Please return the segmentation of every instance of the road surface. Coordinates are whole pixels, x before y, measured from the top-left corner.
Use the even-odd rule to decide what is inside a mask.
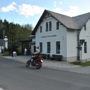
[[[29,69],[25,68],[25,67],[24,63],[22,63],[15,61],[7,59],[1,58],[0,59],[0,88],[3,88],[5,90],[90,90],[90,75],[88,74],[81,74],[67,71],[51,69],[42,67],[40,70],[37,70],[33,68],[27,68]]]

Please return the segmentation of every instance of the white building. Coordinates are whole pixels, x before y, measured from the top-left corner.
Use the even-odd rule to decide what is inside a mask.
[[[82,60],[90,60],[90,13],[88,13],[81,15],[73,17],[71,17],[64,15],[56,13],[51,11],[45,10],[38,22],[34,29],[32,33],[32,35],[36,35],[35,36],[32,40],[32,44],[33,43],[31,47],[33,53],[34,50],[35,52],[35,46],[37,49],[37,47],[39,48],[41,53],[43,54],[56,55],[61,55],[63,56],[63,60],[71,61]]]

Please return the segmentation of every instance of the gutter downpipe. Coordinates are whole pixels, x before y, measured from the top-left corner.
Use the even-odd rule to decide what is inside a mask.
[[[80,61],[80,33],[81,29],[80,28],[77,32],[77,61],[81,62]]]

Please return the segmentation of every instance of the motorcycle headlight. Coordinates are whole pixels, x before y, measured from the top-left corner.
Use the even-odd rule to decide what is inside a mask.
[[[43,60],[40,61],[43,62]]]

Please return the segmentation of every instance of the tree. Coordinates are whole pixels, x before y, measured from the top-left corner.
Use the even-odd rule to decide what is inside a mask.
[[[6,20],[2,21],[1,19],[0,21],[0,38],[4,38],[4,36],[7,36],[8,37],[9,47],[9,51],[16,50],[20,45],[20,40],[27,39],[29,38],[27,37],[31,34],[32,30],[32,26],[28,24],[22,26],[18,24],[14,24],[13,22],[10,23]]]
[[[32,25],[28,24],[26,24],[22,26],[28,30],[32,30]]]
[[[5,25],[4,25],[2,20],[0,20],[0,37],[1,39],[4,38],[5,32]]]

